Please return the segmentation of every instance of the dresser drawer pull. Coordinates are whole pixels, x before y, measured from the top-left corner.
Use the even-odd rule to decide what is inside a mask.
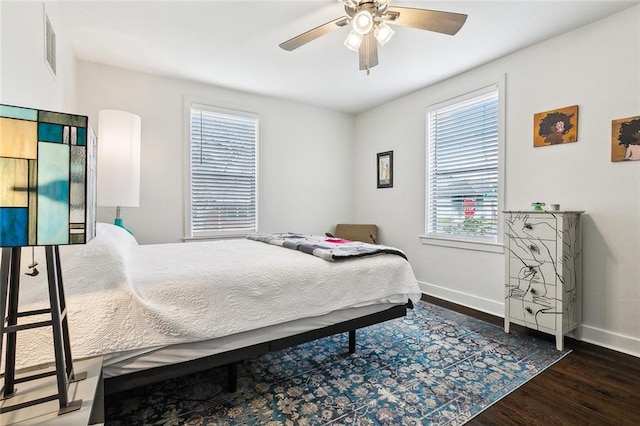
[[[533,228],[533,226],[529,223],[524,223],[524,224],[523,228],[526,229],[532,230]]]
[[[526,312],[528,312],[529,314],[533,314],[533,310],[529,307],[527,307],[525,308]]]

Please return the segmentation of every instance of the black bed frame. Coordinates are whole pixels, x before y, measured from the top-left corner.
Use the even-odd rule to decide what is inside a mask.
[[[257,357],[270,352],[279,350],[343,332],[349,332],[349,353],[354,353],[356,348],[356,330],[365,327],[393,319],[405,316],[408,308],[414,308],[410,300],[406,305],[397,305],[386,310],[360,317],[318,329],[217,354],[175,364],[148,369],[114,377],[106,378],[104,382],[104,390],[106,395],[115,393],[206,370],[217,367],[227,366],[228,376],[228,389],[231,393],[237,390],[237,363],[250,358]]]

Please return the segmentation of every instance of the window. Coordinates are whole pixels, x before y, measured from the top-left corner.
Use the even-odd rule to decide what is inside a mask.
[[[427,110],[427,163],[426,228],[427,238],[494,244],[498,242],[500,226],[498,218],[500,179],[500,121],[499,88],[497,84],[434,106]]]
[[[256,114],[220,109],[199,104],[191,103],[189,113],[190,118],[189,145],[189,194],[188,235],[195,238],[204,237],[243,235],[257,231],[257,137],[258,119]]]

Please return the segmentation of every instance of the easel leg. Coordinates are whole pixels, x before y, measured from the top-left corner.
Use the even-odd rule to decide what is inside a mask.
[[[65,370],[70,382],[75,382],[85,379],[87,376],[87,372],[75,373],[73,367],[73,362],[71,353],[70,338],[68,324],[68,319],[65,294],[64,291],[63,281],[60,258],[58,246],[54,246],[54,260],[56,265],[57,283],[57,288],[60,304],[60,311],[62,314],[62,340],[64,344],[65,364]]]
[[[0,319],[2,322],[2,332],[0,335],[0,354],[4,334],[5,314],[6,316],[6,327],[14,327],[17,323],[18,309],[19,275],[19,271],[21,252],[21,248],[17,247],[3,248],[1,280],[2,290],[2,315]],[[5,372],[3,398],[10,398],[15,392],[15,368],[16,346],[16,336],[15,332],[7,332],[7,345],[5,357]]]
[[[69,381],[73,374],[72,359],[66,317],[67,319],[66,305],[64,298],[64,293],[60,291],[63,287],[58,246],[45,246],[45,254],[47,266],[48,282],[51,312],[56,372],[58,389],[59,407],[60,405],[59,415],[72,411],[78,410],[81,406],[82,400],[78,400],[69,402],[68,395],[68,387]],[[61,309],[64,305],[65,309]]]

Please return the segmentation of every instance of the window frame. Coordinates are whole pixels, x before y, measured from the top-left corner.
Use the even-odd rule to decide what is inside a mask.
[[[506,76],[504,75],[495,82],[482,86],[478,89],[461,94],[433,104],[427,107],[425,113],[425,145],[426,149],[425,164],[424,234],[419,236],[422,244],[499,253],[504,253],[502,211],[504,207],[505,177],[504,159],[505,155],[505,88]],[[429,114],[433,111],[466,102],[473,98],[488,94],[493,91],[497,91],[498,97],[498,158],[497,162],[498,174],[497,188],[498,187],[496,235],[495,241],[484,239],[476,239],[470,236],[444,235],[434,235],[428,233],[429,219],[429,194],[430,190],[429,173],[429,167],[431,154],[430,143],[430,125]]]
[[[259,160],[259,114],[245,107],[222,105],[215,105],[212,101],[185,96],[183,109],[184,113],[183,125],[184,141],[183,155],[184,165],[184,186],[185,190],[184,197],[184,241],[209,239],[232,238],[242,238],[249,234],[257,232],[259,224],[259,172],[258,168]],[[254,165],[255,181],[255,197],[254,201],[255,207],[254,228],[245,230],[219,230],[194,234],[193,229],[192,206],[192,192],[191,131],[191,113],[192,109],[204,110],[216,114],[246,118],[252,119],[255,123],[255,161]]]

